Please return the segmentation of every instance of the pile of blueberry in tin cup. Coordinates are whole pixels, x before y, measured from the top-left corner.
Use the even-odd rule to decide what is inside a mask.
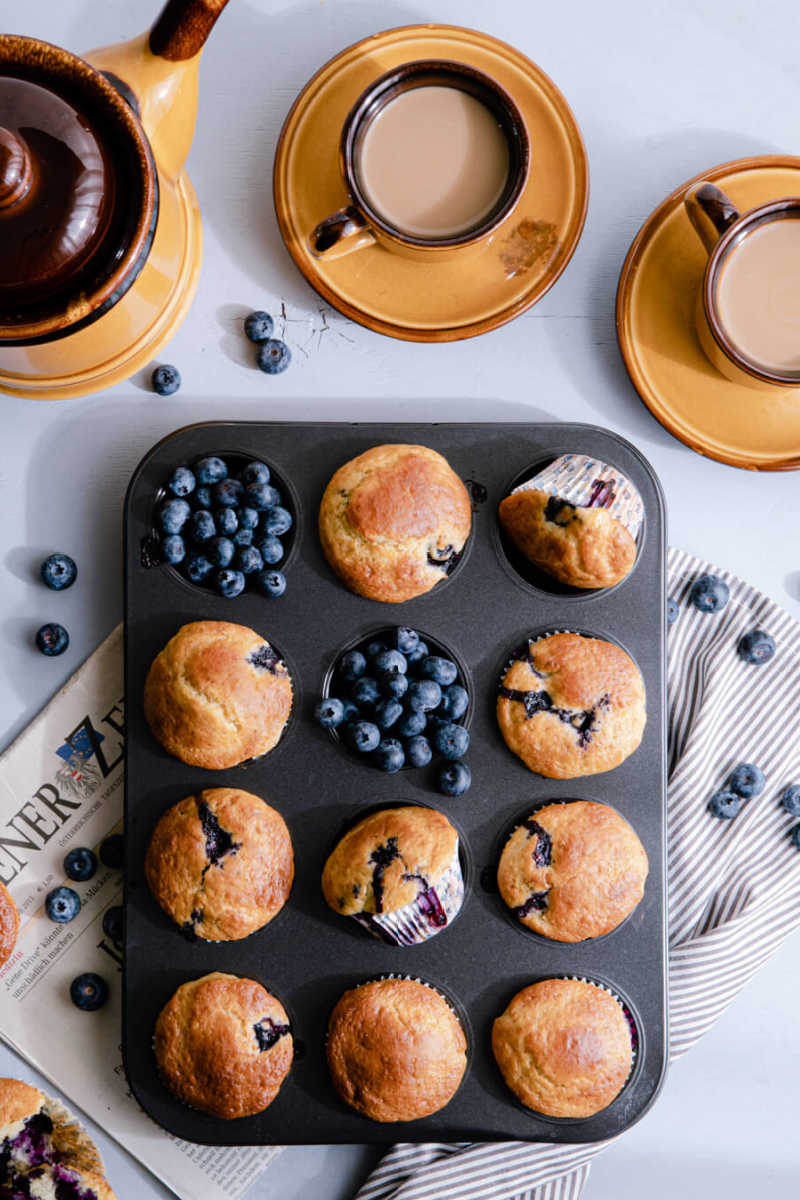
[[[161,561],[174,567],[191,583],[206,587],[229,600],[247,589],[268,597],[280,597],[286,590],[286,578],[278,566],[285,558],[284,539],[293,526],[293,517],[271,475],[269,467],[261,461],[250,461],[238,469],[233,457],[206,456],[190,466],[178,466],[166,484],[165,496],[157,508],[155,522],[158,535],[158,555]]]
[[[456,662],[442,654],[434,653],[416,630],[400,626],[344,652],[335,664],[325,695],[316,706],[315,719],[324,728],[333,732],[349,749],[382,771],[394,773],[405,767],[426,767],[436,756],[442,760],[435,767],[436,786],[441,793],[456,797],[464,794],[471,784],[471,772],[463,758],[469,746],[469,732],[462,723],[469,706],[469,697]]]

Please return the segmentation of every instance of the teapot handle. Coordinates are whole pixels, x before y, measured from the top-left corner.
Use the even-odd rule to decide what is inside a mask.
[[[229,0],[168,0],[150,32],[149,47],[153,55],[175,62],[191,59],[201,50],[217,19]]]

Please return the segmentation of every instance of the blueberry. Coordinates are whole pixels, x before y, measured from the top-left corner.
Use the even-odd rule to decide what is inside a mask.
[[[265,563],[274,565],[282,560],[284,552],[282,544],[277,536],[268,535],[256,543],[259,550]]]
[[[105,980],[97,974],[92,972],[87,972],[75,977],[70,986],[70,996],[73,1003],[81,1010],[89,1012],[96,1011],[106,1003],[108,996],[108,986]]]
[[[57,923],[68,923],[76,917],[80,910],[80,899],[77,893],[72,889],[61,885],[49,892],[45,900],[45,908],[48,918]]]
[[[255,310],[244,319],[244,331],[247,338],[254,343],[262,343],[271,337],[274,326],[272,317],[263,310]]]
[[[207,510],[201,509],[192,513],[188,526],[188,538],[197,545],[201,545],[214,537],[217,532],[215,521],[211,513]]]
[[[448,686],[443,690],[442,699],[437,710],[442,716],[448,717],[452,720],[457,720],[464,715],[468,707],[469,697],[465,688],[455,683]]]
[[[190,551],[185,560],[184,571],[186,576],[192,583],[199,584],[206,580],[214,568],[214,564],[206,554],[198,551]]]
[[[268,507],[264,514],[261,527],[266,534],[282,535],[290,529],[293,523],[293,519],[290,512],[285,508],[278,505]]]
[[[790,815],[800,817],[800,785],[788,785],[781,794],[781,802],[783,807]]]
[[[405,752],[401,743],[396,738],[386,738],[381,740],[373,755],[373,759],[378,767],[386,773],[397,773],[405,764]]]
[[[184,498],[189,495],[194,491],[196,484],[195,476],[191,470],[185,466],[179,466],[173,473],[167,486],[174,496]]]
[[[354,703],[360,707],[367,706],[374,706],[378,704],[380,699],[380,694],[378,685],[375,679],[367,676],[362,676],[355,681],[350,691],[350,697]]]
[[[211,489],[207,484],[196,488],[193,498],[194,508],[210,509],[212,504]]]
[[[428,721],[425,713],[420,711],[412,711],[404,713],[396,728],[396,732],[401,736],[410,738],[422,733],[426,728]]]
[[[233,507],[224,507],[214,512],[214,518],[217,529],[219,533],[229,537],[236,533],[239,526],[239,522],[237,513]]]
[[[241,483],[235,479],[226,478],[213,485],[212,496],[215,506],[232,508],[238,506],[242,500],[244,490]]]
[[[218,536],[211,539],[207,547],[207,553],[214,566],[222,568],[230,565],[233,559],[235,551],[235,547],[234,543],[230,538],[222,536]]]
[[[253,574],[258,571],[262,570],[264,564],[260,553],[253,545],[237,546],[235,557],[236,565],[239,570],[245,575]]]
[[[425,659],[420,668],[420,677],[433,680],[441,687],[445,687],[455,682],[458,676],[458,671],[456,666],[452,661],[438,656],[430,655]]]
[[[409,681],[407,675],[398,673],[386,672],[380,672],[378,675],[378,683],[381,693],[388,698],[392,698],[398,700],[404,696],[409,686]]]
[[[453,797],[458,797],[462,795],[469,789],[471,782],[471,773],[467,764],[460,761],[452,761],[441,764],[437,771],[437,782],[438,790],[444,794]]]
[[[281,340],[271,338],[259,344],[256,354],[256,362],[260,370],[272,376],[281,373],[289,366],[291,359],[291,353],[289,347]]]
[[[423,767],[429,764],[432,758],[432,751],[427,738],[421,735],[413,735],[405,741],[405,748],[406,758],[409,764],[414,767]]]
[[[166,534],[180,533],[184,525],[191,515],[190,505],[185,500],[175,498],[166,501],[161,507],[158,514],[158,523],[162,532]]]
[[[441,700],[442,693],[440,685],[435,681],[428,679],[423,679],[410,684],[407,694],[407,705],[414,711],[430,711],[437,708]]]
[[[247,528],[239,528],[233,536],[233,541],[236,546],[241,547],[247,547],[253,545],[254,537],[254,530]]]
[[[261,512],[279,505],[281,496],[273,486],[265,482],[254,482],[247,486],[244,493],[244,498],[247,505]],[[265,532],[275,532],[266,529]]]
[[[415,651],[419,643],[419,635],[417,631],[407,627],[398,627],[395,631],[395,635],[394,639],[397,650],[403,654],[407,655]]]
[[[677,601],[670,596],[667,600],[667,623],[670,627],[678,618],[679,614],[679,606]]]
[[[464,726],[447,722],[435,724],[432,734],[432,742],[435,749],[438,753],[449,759],[459,759],[467,752],[470,740],[468,732]]]
[[[727,604],[729,597],[729,589],[727,584],[718,577],[708,574],[703,574],[696,579],[691,588],[690,597],[691,603],[700,611],[706,613],[713,613],[721,610]]]
[[[376,640],[368,644],[366,651],[366,656],[368,660],[373,661],[376,657],[387,649],[385,643]]]
[[[771,660],[775,653],[775,641],[765,630],[756,629],[743,635],[738,644],[737,651],[740,657],[745,661],[754,665],[762,665]]]
[[[344,653],[339,660],[337,667],[337,671],[341,679],[345,682],[353,682],[364,674],[366,670],[367,664],[365,656],[359,650],[351,650]]]
[[[336,698],[328,698],[320,701],[315,708],[315,719],[321,727],[328,729],[334,728],[341,724],[345,716],[345,710],[343,702]]]
[[[403,706],[396,699],[387,699],[376,706],[375,713],[375,718],[377,723],[381,729],[387,729],[394,725],[403,714]]]
[[[404,655],[396,650],[388,649],[381,652],[375,656],[373,661],[375,670],[380,673],[405,674],[407,671],[407,661]]]
[[[766,782],[764,774],[757,765],[746,763],[740,763],[733,771],[728,779],[727,788],[736,794],[747,799],[760,795],[764,790]]]
[[[42,562],[40,570],[41,578],[45,585],[53,590],[62,590],[71,586],[77,577],[77,567],[75,561],[68,555],[61,553],[53,553]]]
[[[102,926],[104,933],[117,945],[121,945],[123,938],[123,907],[116,905],[109,908],[103,915]]]
[[[181,374],[174,365],[163,364],[155,368],[152,373],[151,379],[153,390],[161,396],[168,396],[177,392],[181,385]]]
[[[245,589],[245,576],[240,570],[225,568],[216,573],[214,581],[217,592],[224,598],[235,598]]]
[[[709,811],[718,818],[727,820],[735,817],[739,811],[742,797],[731,791],[722,789],[711,796],[708,806]]]
[[[286,579],[283,573],[273,568],[265,568],[256,574],[256,584],[263,593],[273,598],[277,598],[284,594],[286,590]]]
[[[186,547],[183,537],[179,534],[173,534],[164,538],[161,547],[161,553],[162,561],[170,565],[176,565],[184,560],[186,553]]]
[[[100,861],[108,868],[117,870],[122,868],[124,857],[124,838],[122,834],[111,834],[102,841],[99,852]]]
[[[429,649],[426,643],[420,639],[414,649],[406,654],[407,659],[409,666],[415,665],[422,662],[429,654]]]
[[[228,470],[226,463],[220,457],[210,456],[199,460],[194,467],[195,475],[199,484],[208,485],[217,483],[227,478]]]
[[[35,636],[36,645],[42,654],[49,657],[58,656],[65,652],[69,644],[69,635],[66,629],[59,623],[47,623],[39,628]]]
[[[357,721],[349,727],[350,742],[357,751],[365,753],[375,750],[380,742],[380,730],[376,724],[365,721]]]
[[[91,849],[80,846],[69,851],[65,857],[63,864],[66,875],[71,880],[81,882],[91,879],[97,870],[97,857]]]
[[[244,506],[238,510],[238,522],[240,528],[255,530],[257,528],[259,520],[259,512],[253,508]]]
[[[790,832],[790,840],[795,848],[800,849],[800,824],[793,826]]]

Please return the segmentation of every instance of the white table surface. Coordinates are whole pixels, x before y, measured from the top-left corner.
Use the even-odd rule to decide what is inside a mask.
[[[202,67],[199,123],[189,165],[205,217],[205,260],[198,294],[186,322],[161,359],[178,364],[185,382],[178,396],[163,400],[147,390],[146,373],[102,395],[50,404],[0,397],[0,746],[7,744],[121,617],[120,517],[126,479],[152,442],[182,425],[204,419],[564,419],[604,424],[636,442],[660,475],[668,499],[670,541],[737,571],[800,616],[800,490],[796,474],[756,475],[704,460],[671,438],[649,415],[627,379],[614,338],[614,295],[620,265],[636,229],[667,192],[706,166],[757,152],[797,152],[800,89],[794,2],[608,0],[604,3],[452,0],[232,0],[210,41]],[[478,27],[517,45],[553,77],[573,107],[588,146],[592,189],[587,225],[574,259],[553,291],[518,321],[477,341],[423,347],[382,338],[327,312],[329,332],[320,333],[322,304],[299,276],[280,240],[271,205],[271,161],[282,120],[303,82],[331,55],[364,35],[390,26],[434,20]],[[586,1200],[691,1197],[749,1200],[758,1188],[778,1200],[798,1195],[797,1068],[800,1053],[796,1000],[800,985],[796,940],[790,940],[699,1045],[675,1067],[654,1110],[594,1164]],[[44,0],[24,5],[1,0],[0,24],[6,31],[40,36],[78,51],[137,34],[150,22],[158,0]],[[362,1147],[288,1150],[253,1189],[251,1197],[344,1199],[376,1156]],[[276,312],[284,301],[294,361],[285,375],[268,379],[255,369],[238,329],[240,317],[255,306]],[[118,1194],[147,1200],[169,1194],[102,1133],[97,1134]],[[57,598],[34,580],[39,560],[54,549],[70,552],[80,564],[79,585]],[[31,633],[47,619],[63,620],[73,639],[65,656],[48,661],[31,648]],[[0,1073],[34,1077],[14,1055],[0,1048]]]

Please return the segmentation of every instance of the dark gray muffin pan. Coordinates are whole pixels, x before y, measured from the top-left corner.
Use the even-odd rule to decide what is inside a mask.
[[[659,1090],[667,1059],[665,851],[665,515],[661,489],[651,467],[633,446],[600,427],[574,424],[372,424],[263,422],[195,424],[164,439],[145,457],[131,480],[125,507],[125,606],[127,699],[125,961],[123,1035],[126,1071],[135,1097],[152,1117],[177,1137],[206,1144],[278,1144],[519,1140],[581,1143],[615,1136],[644,1114]],[[396,606],[369,601],[348,591],[328,567],[318,542],[317,513],[323,490],[337,467],[367,449],[385,442],[421,443],[444,454],[473,497],[474,530],[454,571],[426,595]],[[431,767],[387,775],[359,761],[313,721],[313,708],[333,662],[343,648],[380,628],[408,624],[454,651],[470,689],[471,790],[456,800],[436,792]],[[149,895],[142,863],[157,817],[182,797],[214,786],[238,786],[263,797],[286,818],[294,844],[296,876],[289,902],[272,923],[243,941],[225,943],[189,942]],[[565,629],[617,641],[640,665],[647,691],[648,722],[640,748],[616,770],[567,782],[533,775],[505,746],[493,713],[504,663],[527,635]],[[280,651],[294,678],[294,710],[279,746],[262,759],[218,773],[188,766],[163,751],[143,721],[142,694],[147,670],[159,650],[184,623],[200,619],[226,620],[253,627]],[[632,823],[648,852],[650,867],[644,899],[630,918],[609,936],[573,945],[547,941],[510,921],[494,884],[499,839],[517,818],[548,800],[589,799],[611,804]],[[328,1016],[343,990],[385,973],[417,977],[441,989],[462,1017],[469,1043],[469,1065],[460,1090],[442,1111],[413,1123],[379,1124],[362,1117],[339,1100],[328,1077],[324,1048]],[[283,597],[273,600],[248,591],[231,601],[187,582],[171,567],[154,563],[151,538],[156,497],[175,467],[210,453],[267,461],[284,483],[296,517]],[[260,1115],[228,1122],[192,1110],[175,1099],[160,1081],[152,1049],[153,1028],[160,1009],[182,982],[216,970],[255,978],[281,999],[291,1018],[296,1050],[294,1065],[274,1103]],[[622,998],[635,1025],[638,1048],[631,1078],[611,1106],[587,1120],[551,1119],[523,1108],[506,1087],[491,1055],[491,1025],[520,987],[549,976],[578,976],[598,981]],[[374,939],[353,920],[339,917],[323,902],[321,868],[339,833],[362,810],[409,801],[437,807],[451,818],[463,838],[468,880],[464,906],[453,924],[422,945],[398,949]],[[646,514],[635,568],[626,580],[609,590],[571,593],[510,555],[497,526],[497,506],[513,485],[564,452],[584,453],[613,464],[637,486]]]

